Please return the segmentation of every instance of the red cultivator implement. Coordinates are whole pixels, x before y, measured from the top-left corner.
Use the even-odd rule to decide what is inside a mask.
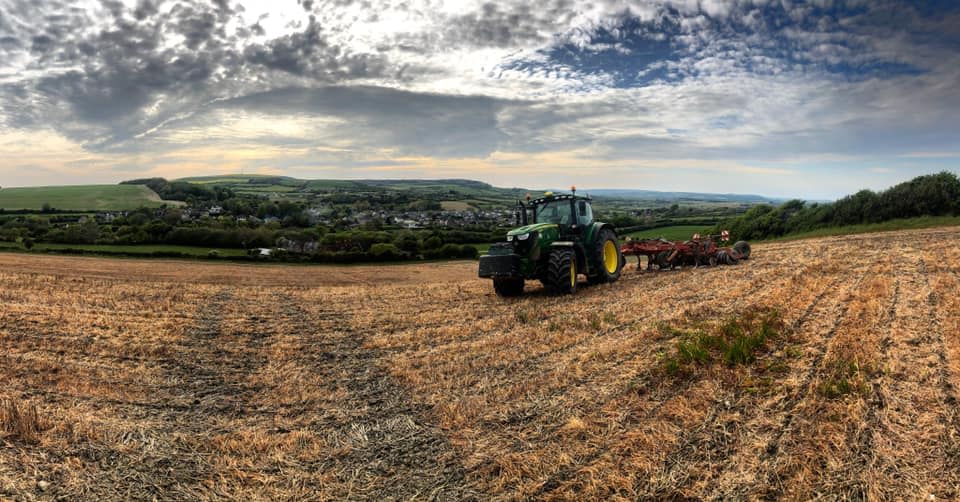
[[[665,270],[682,267],[714,266],[720,264],[734,265],[740,261],[748,259],[751,251],[749,243],[742,241],[738,241],[731,247],[721,247],[716,244],[717,240],[723,243],[729,242],[729,233],[725,231],[719,236],[714,235],[702,236],[696,233],[690,241],[670,241],[662,239],[625,240],[620,248],[624,257],[631,255],[637,256],[637,271],[644,271],[642,257],[647,257],[646,270]]]

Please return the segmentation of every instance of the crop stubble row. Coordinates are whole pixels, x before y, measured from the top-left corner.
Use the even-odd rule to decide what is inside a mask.
[[[584,289],[574,297],[551,297],[532,285],[520,300],[497,299],[486,282],[467,279],[473,263],[393,270],[383,278],[368,266],[351,285],[309,284],[301,274],[263,274],[218,281],[251,267],[194,270],[198,265],[176,262],[176,269],[145,276],[138,261],[119,261],[118,270],[94,273],[88,258],[78,270],[53,273],[49,257],[34,269],[23,258],[0,276],[0,294],[8,307],[0,314],[0,378],[12,383],[0,389],[0,398],[38,407],[47,427],[36,444],[5,434],[0,441],[0,498],[37,492],[38,479],[53,483],[48,495],[108,498],[381,499],[386,498],[513,499],[817,497],[956,497],[960,483],[956,388],[960,361],[957,240],[956,228],[760,245],[751,261],[731,267],[644,274],[628,269],[619,283]],[[748,366],[706,365],[681,378],[666,376],[661,360],[677,343],[667,328],[690,329],[768,308],[780,311],[784,331]],[[831,392],[840,377],[849,379],[851,392]],[[892,260],[890,250],[900,248],[904,258]],[[929,248],[917,243],[934,241],[946,245]]]

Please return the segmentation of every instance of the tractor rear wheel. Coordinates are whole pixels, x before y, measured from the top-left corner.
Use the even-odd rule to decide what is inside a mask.
[[[510,297],[519,296],[524,291],[524,280],[520,278],[494,278],[493,281],[494,288],[497,295],[503,297]]]
[[[625,261],[622,256],[616,234],[610,229],[605,228],[600,231],[598,236],[594,245],[593,256],[594,265],[597,269],[596,274],[589,277],[591,284],[615,282],[619,279]]]
[[[555,248],[550,252],[547,274],[547,281],[553,291],[560,294],[567,294],[574,293],[576,289],[577,266],[574,251],[567,248]]]
[[[734,244],[733,249],[737,251],[740,255],[741,259],[748,260],[751,253],[751,248],[749,243],[745,241],[739,241]]]

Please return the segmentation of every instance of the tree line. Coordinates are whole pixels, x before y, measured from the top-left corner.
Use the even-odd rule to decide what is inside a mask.
[[[832,227],[885,222],[890,220],[926,216],[960,215],[960,179],[954,174],[947,171],[935,174],[921,176],[879,192],[863,190],[830,203],[808,203],[802,200],[790,200],[776,207],[767,204],[754,206],[740,216],[723,221],[714,228],[713,233],[726,229],[737,239],[750,240],[761,240]]]

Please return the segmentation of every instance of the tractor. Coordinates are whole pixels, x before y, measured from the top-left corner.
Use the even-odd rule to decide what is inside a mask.
[[[526,280],[538,280],[547,288],[559,294],[570,294],[577,290],[579,275],[584,275],[590,284],[609,283],[619,279],[624,261],[613,225],[593,220],[592,198],[578,195],[574,186],[569,194],[555,194],[547,191],[543,197],[533,200],[528,195],[526,204],[518,199],[516,217],[519,227],[509,231],[504,242],[495,244],[479,260],[479,277],[492,279],[496,294],[505,297],[521,295]]]

